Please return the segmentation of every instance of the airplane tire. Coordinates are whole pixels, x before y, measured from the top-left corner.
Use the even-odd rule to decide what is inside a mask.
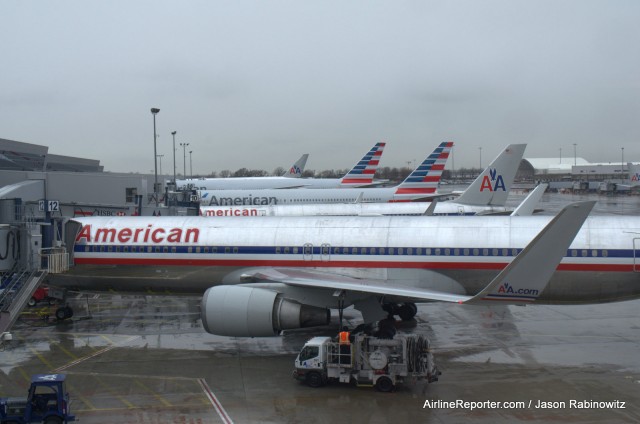
[[[384,376],[379,378],[376,382],[375,387],[377,391],[389,393],[393,391],[395,387],[392,381],[389,377]]]
[[[399,317],[404,321],[409,321],[413,319],[417,313],[417,308],[415,304],[411,303],[405,303],[399,308],[398,313]]]
[[[313,371],[308,373],[307,373],[305,378],[307,385],[313,388],[318,388],[324,385],[323,379],[320,373]]]

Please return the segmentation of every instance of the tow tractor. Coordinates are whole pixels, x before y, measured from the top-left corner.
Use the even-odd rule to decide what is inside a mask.
[[[59,424],[75,421],[75,416],[70,414],[69,407],[69,396],[65,389],[65,382],[66,376],[62,374],[39,374],[33,376],[27,397],[13,398],[0,398],[0,423],[5,424],[11,423],[18,424],[30,423]]]
[[[329,337],[314,337],[305,344],[295,361],[294,378],[312,387],[321,387],[331,381],[337,381],[341,383],[354,383],[360,386],[374,386],[379,392],[392,392],[397,385],[403,383],[408,379],[425,380],[429,383],[437,381],[440,374],[434,363],[429,347],[429,340],[422,336],[397,334],[391,338],[381,338],[364,334],[356,334],[345,340],[337,341]]]

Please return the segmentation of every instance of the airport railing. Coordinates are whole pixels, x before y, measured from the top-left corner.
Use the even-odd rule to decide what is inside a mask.
[[[69,254],[65,248],[61,247],[57,247],[53,248],[46,248],[41,250],[42,264],[42,269],[46,269],[48,273],[52,274],[61,273],[65,272],[69,270]]]

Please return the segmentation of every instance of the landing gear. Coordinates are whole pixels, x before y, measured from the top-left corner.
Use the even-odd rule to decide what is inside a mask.
[[[389,313],[391,319],[394,315],[398,315],[403,321],[409,321],[413,319],[417,313],[417,308],[415,304],[410,302],[399,304],[388,303],[383,305],[384,310]]]

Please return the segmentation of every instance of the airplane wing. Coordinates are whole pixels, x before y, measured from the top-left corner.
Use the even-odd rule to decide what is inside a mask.
[[[406,286],[381,280],[369,279],[365,280],[318,271],[311,271],[287,268],[260,269],[242,276],[243,280],[275,282],[298,286],[340,290],[345,290],[403,297],[426,301],[438,301],[473,304],[513,304],[522,305],[534,302],[543,291],[595,203],[594,201],[571,204],[566,207],[543,228],[540,232],[510,264],[506,267],[481,291],[477,295],[472,296]]]

